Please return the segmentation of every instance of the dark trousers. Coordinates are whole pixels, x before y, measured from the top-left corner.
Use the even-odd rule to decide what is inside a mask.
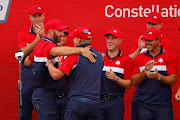
[[[58,120],[64,120],[64,118],[67,106],[68,102],[67,92],[57,92],[56,102],[58,111],[57,116]]]
[[[65,120],[99,120],[98,114],[99,108],[99,103],[91,101],[89,101],[85,99],[69,99],[68,105],[67,108],[65,115]]]
[[[123,120],[124,112],[124,97],[122,96],[123,97],[108,99],[101,99],[100,105],[100,109],[99,114],[100,120]]]
[[[35,89],[34,89],[32,97],[33,105],[34,108],[37,112],[38,116],[38,120],[57,120],[57,112],[56,97],[56,91],[54,90],[49,90],[41,88],[37,88]]]
[[[139,100],[133,100],[132,103],[132,116],[131,120],[138,120],[138,106]]]
[[[34,87],[34,75],[32,69],[24,69],[21,74],[21,78],[23,83],[22,86],[22,120],[31,120],[32,112],[33,107],[31,99]]]
[[[166,108],[158,107],[153,107],[142,102],[139,102],[138,105],[138,120],[173,120],[173,112],[172,108],[170,108],[164,107]]]

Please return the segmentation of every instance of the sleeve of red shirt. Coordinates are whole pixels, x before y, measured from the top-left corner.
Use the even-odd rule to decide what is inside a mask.
[[[34,49],[29,56],[28,58],[33,64],[34,62]]]
[[[47,43],[46,48],[46,52],[45,50],[47,58],[48,59],[53,59],[53,58],[50,53],[51,49],[58,46],[55,45],[57,44],[51,43]]]
[[[78,63],[78,61],[79,55],[70,55],[72,56],[67,56],[66,58],[62,60],[61,65],[57,68],[63,71],[66,75],[69,75],[69,73],[74,66],[75,65],[79,64]]]
[[[126,62],[126,64],[124,70],[124,79],[131,79],[131,77],[133,65],[132,59],[129,57],[127,57]]]
[[[178,66],[177,59],[175,55],[176,54],[171,53],[173,54],[169,54],[169,56],[167,56],[167,64],[166,65],[167,69],[167,73],[168,75],[173,74],[178,74]]]
[[[134,60],[134,63],[132,75],[134,75],[140,73],[140,66],[141,68],[140,63],[140,55],[139,57],[140,54],[136,56]]]
[[[21,31],[19,32],[18,41],[18,49],[22,48],[26,46],[27,46],[26,43],[25,39],[23,38],[25,38],[24,35],[23,31]]]

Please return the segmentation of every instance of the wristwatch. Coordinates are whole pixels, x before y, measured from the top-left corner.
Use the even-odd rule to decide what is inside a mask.
[[[48,62],[49,63],[45,64],[46,66],[47,68],[49,64],[53,62]]]
[[[157,80],[161,80],[162,75],[160,73],[160,75],[157,79]]]
[[[117,76],[115,80],[115,82],[119,81],[119,77]]]

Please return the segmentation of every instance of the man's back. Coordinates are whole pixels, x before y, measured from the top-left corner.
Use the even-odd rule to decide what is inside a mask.
[[[97,51],[91,48],[91,51],[95,53],[97,55],[96,59],[96,63],[92,63],[87,59],[81,55],[79,55],[79,59],[77,65],[70,73],[70,97],[74,97],[78,95],[79,96],[91,99],[99,99],[100,90],[101,80],[101,72],[104,64],[103,59],[100,53]]]

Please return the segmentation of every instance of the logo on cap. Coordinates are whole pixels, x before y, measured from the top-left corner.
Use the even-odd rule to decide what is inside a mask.
[[[157,16],[148,16],[151,18],[157,19]]]
[[[58,23],[61,24],[63,24],[63,22]]]
[[[146,32],[146,34],[152,34],[152,32]]]
[[[157,16],[152,17],[156,19],[157,19]]]
[[[117,31],[115,30],[109,30],[112,32],[117,33]]]

